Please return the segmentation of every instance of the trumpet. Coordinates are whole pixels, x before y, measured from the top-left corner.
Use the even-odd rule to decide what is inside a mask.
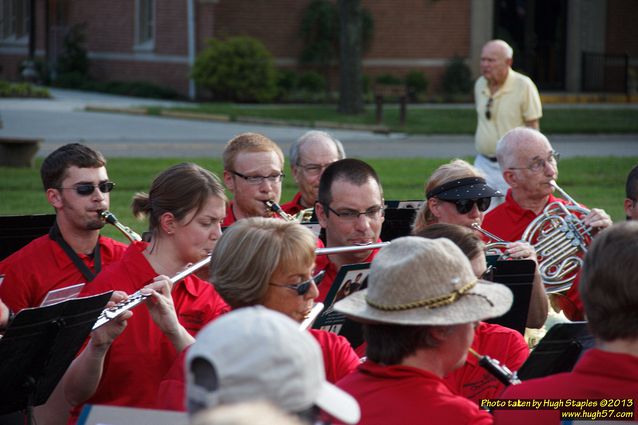
[[[286,213],[276,202],[270,200],[264,202],[268,210],[278,215],[285,220],[291,222],[305,223],[310,222],[313,216],[314,212],[314,208],[308,208],[300,211],[294,216]]]
[[[123,313],[137,306],[150,296],[148,295],[142,294],[140,290],[131,295],[126,299],[109,308],[103,310],[94,324],[92,330],[95,330],[116,318]],[[210,263],[212,257],[208,256],[198,262],[193,264],[177,274],[170,279],[172,285]]]
[[[119,222],[117,218],[109,211],[100,211],[99,215],[105,222],[114,226],[119,230],[132,242],[140,241],[142,240],[141,236],[128,227]]]

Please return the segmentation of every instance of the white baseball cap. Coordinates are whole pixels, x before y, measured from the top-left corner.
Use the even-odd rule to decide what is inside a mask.
[[[187,385],[187,406],[199,405],[208,407],[254,400],[266,400],[289,412],[302,412],[315,405],[342,422],[354,424],[360,420],[360,408],[353,397],[326,381],[323,360],[319,345],[309,333],[299,330],[299,324],[282,314],[261,306],[238,309],[223,316],[208,325],[200,331],[195,342],[189,350],[186,359]],[[192,367],[193,363],[203,361],[210,363],[216,383],[211,387],[202,385]]]

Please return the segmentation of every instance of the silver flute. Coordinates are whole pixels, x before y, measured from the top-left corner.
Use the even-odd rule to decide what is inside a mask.
[[[141,293],[141,289],[124,300],[111,307],[104,309],[93,326],[92,330],[95,330],[116,318],[123,313],[137,306],[151,295]],[[170,279],[172,285],[210,263],[212,257],[208,256],[198,262],[193,264],[177,274]]]

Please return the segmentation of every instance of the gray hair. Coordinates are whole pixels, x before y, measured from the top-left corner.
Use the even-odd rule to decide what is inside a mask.
[[[344,159],[346,156],[343,144],[337,139],[326,132],[317,130],[309,130],[297,139],[291,146],[289,152],[289,157],[292,168],[298,165],[299,156],[299,152],[302,146],[306,143],[323,139],[331,140],[337,150],[339,160]]]
[[[495,44],[502,48],[504,51],[507,59],[512,59],[513,57],[513,49],[508,43],[501,39],[494,39],[487,43],[490,44]]]
[[[518,127],[509,131],[498,141],[496,149],[496,156],[501,170],[516,166],[517,155],[522,147],[530,142],[530,139],[538,139],[550,144],[547,138],[540,131],[526,127]]]

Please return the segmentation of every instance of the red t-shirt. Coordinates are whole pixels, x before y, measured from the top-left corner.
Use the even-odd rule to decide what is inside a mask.
[[[298,213],[306,208],[301,205],[301,192],[298,192],[293,198],[292,200],[288,202],[281,205],[282,210],[290,215],[294,215]]]
[[[532,221],[538,216],[534,211],[522,208],[513,198],[510,189],[507,193],[505,202],[495,208],[486,214],[482,224],[483,228],[506,241],[516,241],[520,240],[524,232]],[[578,290],[579,274],[574,281],[570,289],[562,296],[558,298],[559,304],[568,318],[572,320],[583,320],[584,316],[584,308]],[[564,204],[569,204],[564,199],[557,198],[550,194],[547,204],[554,202],[558,202]]]
[[[101,380],[96,393],[85,403],[148,408],[155,408],[158,385],[178,355],[170,341],[153,321],[145,305],[134,309],[125,331],[113,343],[106,356]],[[193,337],[207,323],[229,310],[228,306],[216,292],[211,284],[191,275],[173,285],[172,293],[173,301],[179,321]],[[120,262],[114,264],[102,272],[93,283],[82,295],[90,295],[110,290],[122,290],[130,294],[142,288],[157,275],[143,255],[147,242],[136,242],[131,245]],[[78,406],[72,410],[71,422],[75,422],[82,406]]]
[[[499,398],[504,399],[611,399],[633,399],[634,421],[638,420],[638,356],[627,354],[609,352],[598,349],[592,349],[585,352],[572,371],[526,381],[519,385],[509,386]],[[495,424],[533,425],[540,424],[560,424],[559,412],[552,410],[506,410],[494,409]],[[613,405],[608,408],[614,409]]]
[[[487,355],[505,365],[512,371],[517,371],[529,356],[529,349],[522,335],[516,331],[499,325],[480,322],[476,330],[471,348],[482,355]],[[477,403],[482,399],[489,399],[494,398],[501,394],[505,386],[482,367],[478,365],[478,359],[469,352],[465,364],[444,378],[449,387],[457,393]]]
[[[464,424],[492,424],[492,418],[490,414],[478,408],[476,404],[467,399],[452,392],[441,378],[425,370],[402,365],[383,366],[368,360],[357,368],[357,370],[338,382],[337,386],[349,393],[358,401],[361,409],[361,417],[360,424],[375,425],[399,424],[403,425],[426,424],[443,424],[447,425]]]
[[[334,383],[354,371],[361,362],[346,339],[333,333],[319,330],[309,329],[310,333],[317,341],[321,347],[327,382]],[[185,398],[186,389],[185,366],[186,350],[183,350],[178,356],[159,386],[156,409],[186,411]]]
[[[330,262],[328,255],[320,255],[316,257],[315,264],[315,274],[323,270],[325,271],[325,275],[318,286],[319,294],[315,301],[318,302],[323,302],[328,294],[339,269],[334,263]],[[372,250],[368,257],[360,263],[370,263],[374,258],[380,249],[378,248]]]
[[[24,247],[5,259],[0,264],[0,273],[5,274],[0,287],[0,297],[15,313],[25,308],[38,307],[50,291],[76,285],[82,283],[86,283],[86,279],[58,243],[52,240],[47,234],[34,240]],[[102,269],[121,258],[127,248],[127,245],[101,235],[99,239],[101,263]],[[77,256],[94,272],[94,262],[93,258],[83,254]],[[86,285],[90,286],[95,280]]]

